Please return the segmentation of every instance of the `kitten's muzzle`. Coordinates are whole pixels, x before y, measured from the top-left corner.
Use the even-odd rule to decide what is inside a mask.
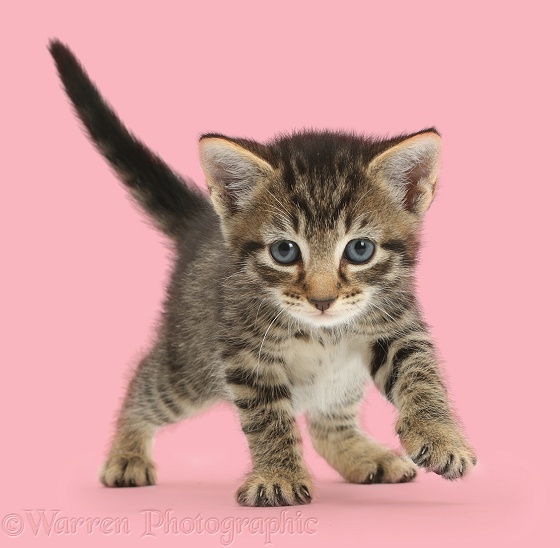
[[[325,312],[336,299],[338,297],[332,297],[324,299],[317,299],[309,297],[308,299],[310,303],[312,303],[316,308],[322,312]]]

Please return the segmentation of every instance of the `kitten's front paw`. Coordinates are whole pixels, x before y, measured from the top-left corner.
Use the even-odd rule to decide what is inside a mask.
[[[413,461],[418,465],[438,474],[449,480],[455,480],[469,473],[476,464],[476,455],[455,424],[451,422],[444,422],[419,420],[408,418],[400,418],[397,423],[397,432],[404,448]]]
[[[100,481],[107,487],[132,487],[152,485],[156,483],[155,465],[150,461],[138,455],[115,455],[108,458],[101,471],[99,477]]]
[[[307,504],[311,502],[313,487],[310,476],[306,473],[294,474],[284,471],[265,471],[252,471],[237,492],[237,500],[240,505],[245,506],[263,507],[274,506],[285,506]]]

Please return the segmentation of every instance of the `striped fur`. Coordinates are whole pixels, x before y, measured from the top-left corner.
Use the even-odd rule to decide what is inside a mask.
[[[95,145],[114,168],[119,177],[160,229],[175,241],[176,259],[156,343],[135,371],[121,409],[113,442],[99,479],[107,486],[142,486],[156,482],[150,447],[155,433],[165,425],[180,421],[219,401],[228,400],[236,407],[254,466],[237,492],[238,503],[251,506],[277,506],[309,503],[314,493],[313,481],[303,461],[301,439],[296,423],[297,413],[305,413],[315,449],[348,481],[360,483],[395,483],[413,480],[417,464],[448,479],[460,478],[473,467],[476,459],[454,416],[439,369],[435,349],[414,296],[414,275],[422,217],[432,201],[436,187],[440,137],[434,129],[384,140],[332,132],[302,132],[279,137],[267,144],[209,133],[200,139],[201,162],[210,192],[209,198],[192,189],[122,125],[72,54],[61,42],[53,42],[50,48],[69,97]],[[366,384],[372,380],[398,411],[397,430],[407,457],[370,439],[360,428],[357,417]],[[272,243],[288,239],[300,250],[296,260],[282,265],[272,256]],[[351,261],[345,249],[355,239],[374,243],[373,256],[361,264]]]

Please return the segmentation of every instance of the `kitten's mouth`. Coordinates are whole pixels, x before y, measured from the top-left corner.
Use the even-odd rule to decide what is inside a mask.
[[[287,312],[297,320],[313,327],[328,327],[347,323],[355,316],[357,311],[352,309],[329,306],[325,307],[317,306],[310,307],[303,303],[283,302],[282,304],[285,308]]]
[[[327,311],[317,312],[316,313],[310,312],[306,312],[303,314],[299,314],[295,315],[299,320],[303,320],[309,325],[316,327],[325,326],[332,326],[338,324],[343,323],[347,320],[347,316],[343,313]]]
[[[321,313],[311,315],[309,316],[312,324],[316,326],[331,326],[337,324],[344,323],[346,319],[345,314],[323,312],[319,312]]]
[[[320,323],[329,322],[331,322],[335,320],[339,317],[339,315],[335,313],[321,312],[320,313],[312,315],[312,318],[316,321]]]

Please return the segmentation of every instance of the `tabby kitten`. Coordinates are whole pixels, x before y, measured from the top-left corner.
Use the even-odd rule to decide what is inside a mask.
[[[129,385],[110,452],[99,476],[107,487],[154,485],[156,477],[151,455],[152,438],[160,427],[186,418],[223,399],[234,404],[250,448],[253,468],[237,492],[238,503],[249,506],[278,506],[310,503],[313,492],[313,481],[304,463],[295,415],[304,411],[315,448],[346,480],[357,483],[391,483],[412,481],[419,465],[450,480],[464,476],[475,464],[475,457],[454,416],[438,367],[435,350],[414,294],[414,272],[422,219],[435,194],[441,140],[435,128],[383,140],[336,132],[300,132],[265,143],[213,134],[200,137],[200,157],[211,199],[180,178],[163,161],[128,132],[98,92],[71,51],[59,41],[51,41],[50,50],[67,93],[92,140],[137,201],[174,244],[177,259],[169,286],[157,342],[139,365]],[[358,426],[357,415],[368,379],[399,411],[396,429],[409,459],[369,438]]]

